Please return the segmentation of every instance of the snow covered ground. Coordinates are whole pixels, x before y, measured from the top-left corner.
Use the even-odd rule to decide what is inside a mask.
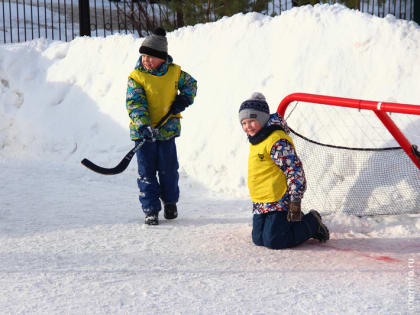
[[[162,220],[159,226],[145,226],[137,198],[136,166],[134,161],[124,173],[116,176],[100,176],[81,166],[79,161],[86,157],[103,166],[114,166],[132,146],[128,133],[128,118],[124,104],[127,76],[138,58],[138,48],[142,40],[128,35],[117,35],[105,38],[78,38],[70,43],[42,40],[0,47],[0,314],[290,314],[417,314],[420,310],[420,214],[358,218],[335,213],[324,217],[331,232],[331,240],[324,245],[311,240],[296,249],[276,251],[254,246],[250,240],[251,214],[246,182],[248,144],[236,118],[239,104],[257,90],[265,94],[273,112],[282,98],[291,93],[302,92],[375,100],[420,104],[420,29],[417,24],[388,17],[381,19],[339,6],[297,7],[275,18],[257,14],[237,15],[217,22],[184,28],[168,34],[169,50],[175,61],[198,80],[199,88],[195,104],[184,113],[182,136],[177,140],[181,171],[180,217],[173,222]],[[420,117],[411,117],[402,128],[412,142],[420,144]]]

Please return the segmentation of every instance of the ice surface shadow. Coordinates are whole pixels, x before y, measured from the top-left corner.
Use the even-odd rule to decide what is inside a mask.
[[[378,254],[383,253],[406,254],[418,254],[420,251],[420,238],[357,238],[331,239],[325,243],[320,243],[315,240],[310,240],[301,246],[296,248],[299,250],[314,250],[313,244],[317,246],[317,250],[350,252],[371,254],[375,253]]]
[[[184,217],[179,218],[177,222],[173,222],[175,224],[178,226],[192,227],[191,226],[197,227],[209,225],[231,225],[244,224],[244,226],[247,224],[252,225],[252,218],[245,218],[229,217],[227,218],[223,216],[207,217]],[[164,225],[168,225],[172,224],[172,222],[164,221],[161,223]]]
[[[193,226],[197,227],[209,225],[235,225],[242,224],[240,225],[252,224],[252,217],[250,201],[241,199],[208,199],[204,198],[199,200],[193,200],[189,202],[183,201],[179,204],[179,217],[175,223],[179,226],[184,226],[186,227]],[[163,224],[171,224],[171,221],[163,221]]]
[[[359,173],[357,178],[354,183],[350,188],[343,207],[343,212],[350,214],[359,215],[399,214],[408,213],[420,213],[420,171],[403,150],[373,152],[363,165],[363,169]],[[420,121],[416,121],[407,126],[403,133],[406,134],[416,134],[420,128]],[[383,147],[396,147],[395,142],[390,141]]]

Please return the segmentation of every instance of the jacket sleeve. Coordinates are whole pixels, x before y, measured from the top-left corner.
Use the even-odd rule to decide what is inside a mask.
[[[292,201],[298,201],[302,199],[306,188],[306,179],[301,161],[297,155],[295,150],[292,144],[286,140],[281,139],[273,145],[270,154],[272,159],[275,163],[284,173],[286,177],[288,192]]]
[[[127,84],[126,103],[126,107],[132,124],[137,131],[141,126],[151,124],[145,90],[141,85],[131,78],[129,78]]]
[[[187,96],[190,106],[193,102],[197,92],[197,82],[192,76],[187,73],[183,71],[181,71],[180,78],[178,84],[178,88],[180,92],[180,95],[184,95]]]

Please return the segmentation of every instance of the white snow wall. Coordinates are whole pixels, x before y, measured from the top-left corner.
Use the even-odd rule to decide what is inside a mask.
[[[247,196],[246,171],[248,144],[237,119],[238,106],[256,90],[265,94],[273,112],[283,97],[291,93],[300,92],[416,104],[420,104],[420,29],[417,24],[396,19],[391,16],[382,19],[348,9],[340,5],[318,5],[295,8],[274,18],[255,13],[241,14],[212,23],[183,28],[168,34],[169,50],[176,63],[198,80],[198,92],[194,105],[185,112],[182,124],[182,135],[177,141],[181,168],[188,176],[214,191],[221,191],[239,196]],[[26,43],[0,46],[0,158],[53,159],[75,164],[85,157],[105,166],[114,166],[132,146],[128,131],[128,118],[125,107],[126,78],[138,59],[138,49],[142,40],[129,35],[116,35],[106,38],[78,38],[68,43],[55,41],[37,40]]]

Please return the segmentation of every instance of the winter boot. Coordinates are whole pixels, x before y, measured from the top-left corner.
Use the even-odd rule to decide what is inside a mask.
[[[317,221],[318,221],[319,225],[318,230],[313,237],[321,242],[326,242],[328,239],[329,241],[329,231],[326,225],[322,222],[321,215],[315,210],[311,210],[310,212]]]
[[[165,204],[164,207],[164,215],[165,219],[169,219],[168,220],[177,218],[178,215],[177,208],[176,204]]]
[[[158,225],[159,223],[158,216],[157,212],[156,214],[149,214],[145,216],[145,221],[143,222],[147,225]]]

